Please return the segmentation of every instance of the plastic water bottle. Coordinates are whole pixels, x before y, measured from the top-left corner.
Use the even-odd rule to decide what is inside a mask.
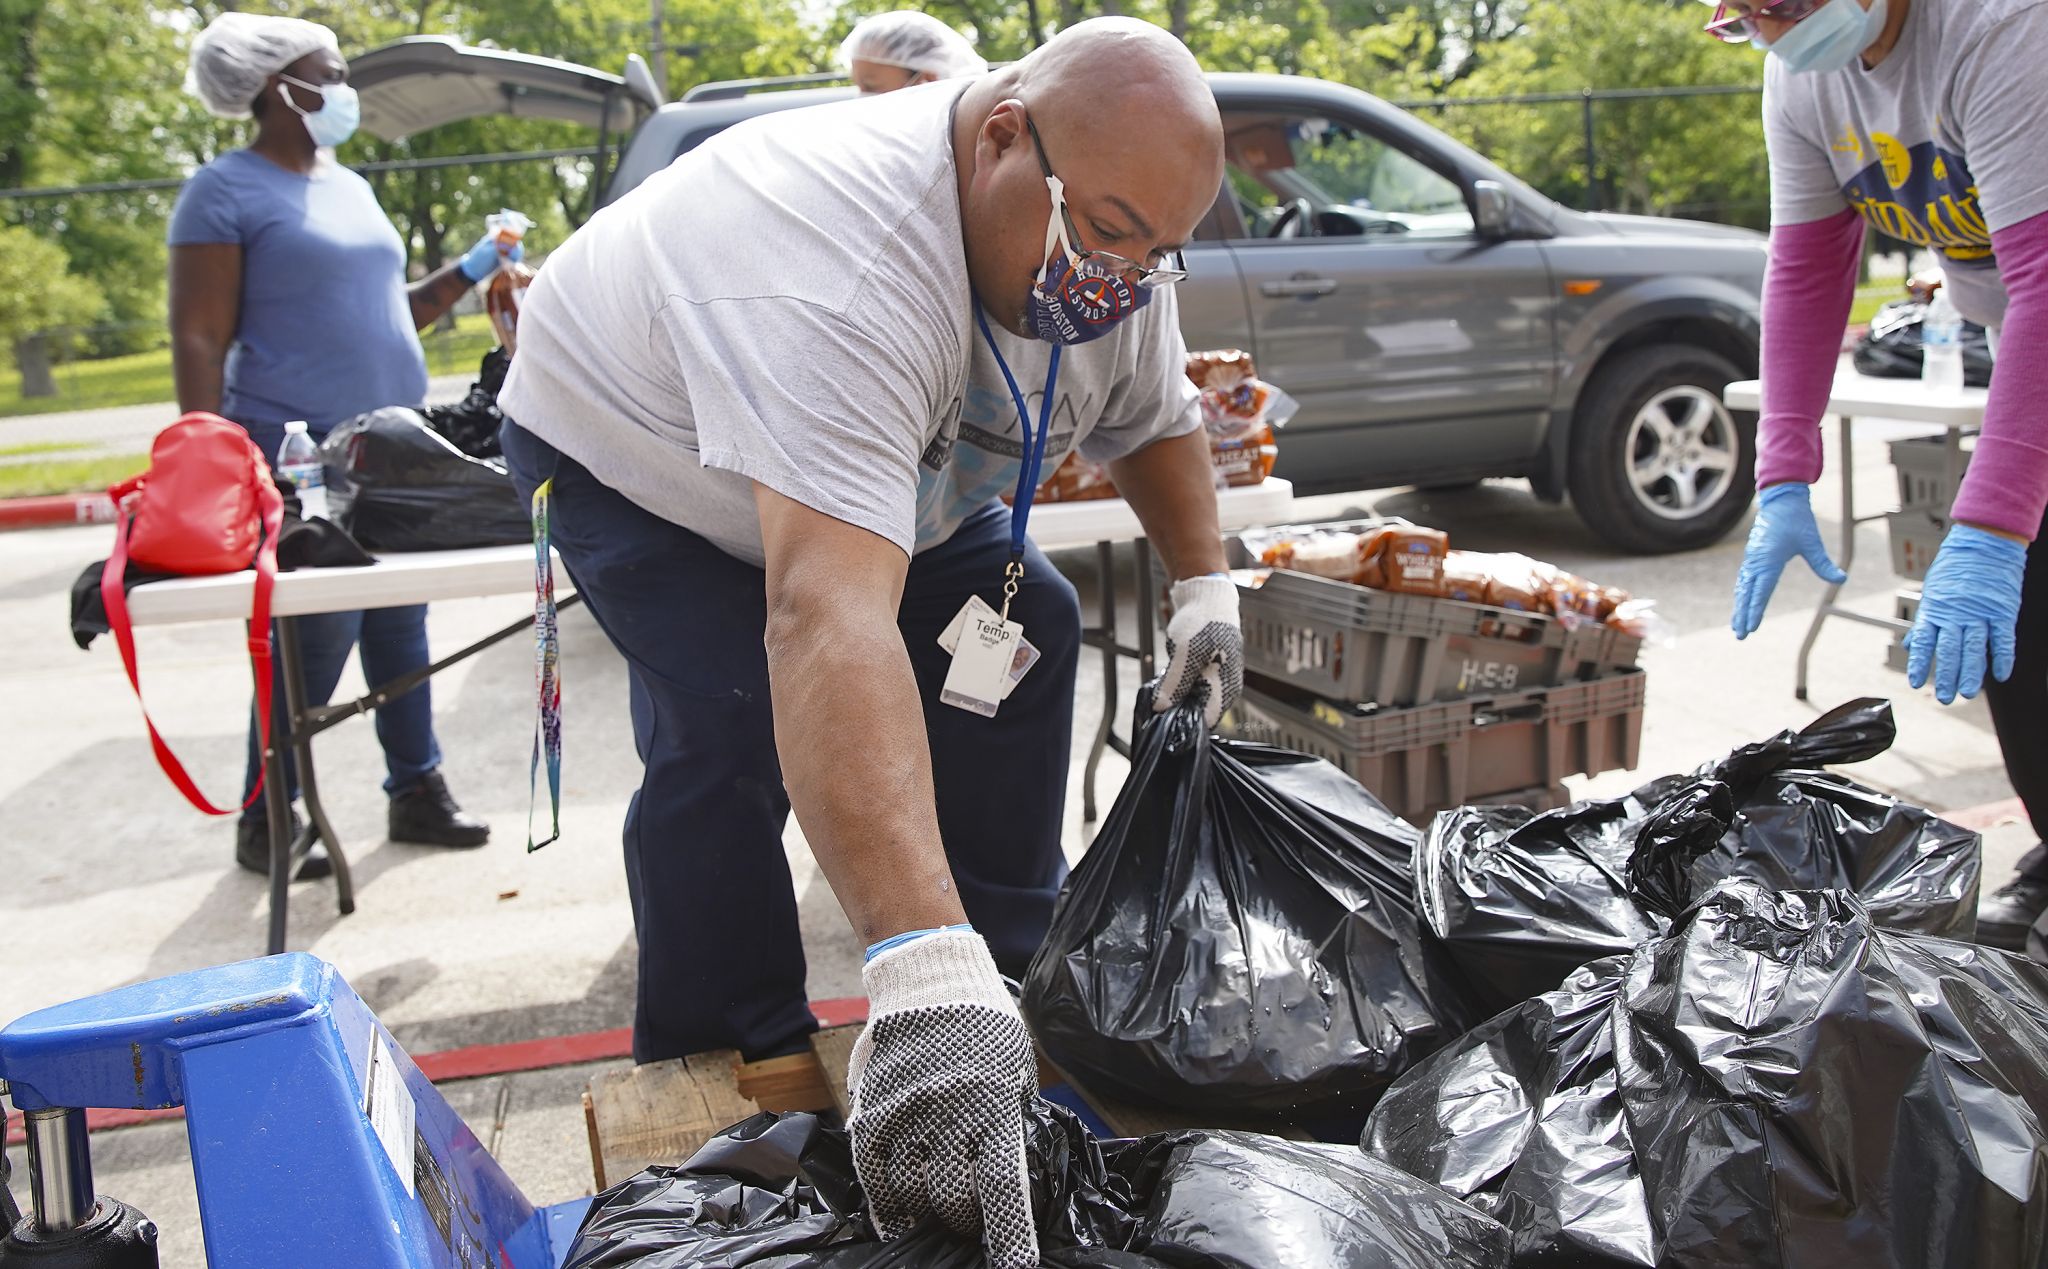
[[[293,421],[286,424],[285,437],[278,452],[276,467],[278,474],[292,481],[300,503],[302,519],[328,518],[328,507],[324,479],[324,469],[317,445],[310,435],[306,421]]]
[[[1945,287],[1936,290],[1923,318],[1922,329],[1923,360],[1922,377],[1924,383],[1944,391],[1958,391],[1965,385],[1961,345],[1962,318],[1950,300]]]

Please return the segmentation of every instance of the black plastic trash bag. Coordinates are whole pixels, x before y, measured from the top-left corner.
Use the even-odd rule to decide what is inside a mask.
[[[1267,746],[1212,738],[1194,706],[1154,715],[1141,699],[1131,775],[1090,848],[1063,888],[1048,934],[1025,977],[1024,1011],[1047,1054],[1091,1091],[1126,1100],[1218,1111],[1272,1113],[1298,1124],[1363,1114],[1393,1077],[1453,1036],[1470,1020],[1425,958],[1407,871],[1417,833],[1329,763]]]
[[[1368,1152],[1468,1199],[1510,1226],[1516,1267],[1727,1269],[2000,1269],[2048,1264],[2048,971],[2014,954],[1881,928],[1844,892],[1772,891],[1752,881],[1723,884],[1666,936],[1577,970],[1563,986],[1492,1019],[1400,1079],[1371,1115],[1363,1142]]]
[[[427,425],[472,458],[497,458],[503,454],[498,432],[504,419],[497,405],[497,397],[509,369],[510,356],[503,347],[493,347],[481,360],[478,376],[462,401],[453,404],[423,407],[419,412]]]
[[[529,514],[502,460],[470,457],[427,425],[417,410],[394,407],[376,410],[336,425],[320,445],[329,489],[330,514],[360,543],[374,552],[454,549],[532,541]]]
[[[1029,1115],[1029,1150],[1043,1264],[1057,1269],[1287,1269],[1473,1269],[1506,1265],[1507,1230],[1431,1186],[1348,1147],[1305,1145],[1252,1134],[1187,1131],[1098,1144],[1064,1108],[1038,1101]],[[762,1113],[716,1136],[680,1168],[652,1167],[594,1199],[561,1269],[741,1269],[985,1269],[981,1246],[929,1220],[895,1243],[879,1243],[865,1214],[846,1134],[807,1113]]]
[[[1896,734],[1888,702],[1866,698],[1843,705],[1804,728],[1743,747],[1693,774],[1652,780],[1624,798],[1586,801],[1540,815],[1522,808],[1463,808],[1438,815],[1415,856],[1416,902],[1427,929],[1461,973],[1467,997],[1487,1014],[1556,987],[1573,968],[1598,957],[1624,952],[1667,929],[1670,921],[1721,880],[1744,876],[1776,889],[1844,889],[1854,892],[1876,921],[1890,928],[1965,939],[1973,936],[1981,866],[1979,836],[1920,808],[1820,769],[1823,764],[1863,761],[1887,750]]]
[[[1873,317],[1867,333],[1857,341],[1852,353],[1853,364],[1858,372],[1876,377],[1921,378],[1923,371],[1922,329],[1926,306],[1913,300],[1898,300],[1883,305]],[[1992,360],[1985,329],[1974,322],[1962,322],[1961,344],[1966,386],[1987,387],[1991,376]]]

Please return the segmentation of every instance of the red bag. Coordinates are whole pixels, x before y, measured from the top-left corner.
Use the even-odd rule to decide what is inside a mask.
[[[101,574],[101,596],[130,684],[142,699],[123,579],[130,560],[152,572],[201,575],[257,570],[247,644],[252,658],[262,749],[269,749],[272,694],[270,610],[283,503],[263,456],[244,430],[219,416],[192,411],[164,430],[153,443],[150,470],[108,490],[119,511],[114,548]],[[144,718],[159,766],[191,804],[206,814],[225,815],[238,808],[216,808],[203,796],[156,729],[144,707]],[[262,790],[262,772],[241,808],[251,805]]]

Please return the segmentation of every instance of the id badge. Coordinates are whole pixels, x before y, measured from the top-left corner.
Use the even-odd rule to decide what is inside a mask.
[[[987,717],[993,717],[1004,695],[1022,636],[1021,624],[990,614],[971,614],[964,624],[941,693],[941,702]]]
[[[970,596],[937,639],[941,649],[951,656],[956,650],[962,632],[970,618],[996,618],[996,611],[977,596]],[[1041,654],[1028,638],[1020,637],[1002,691],[1002,699],[1006,699],[1040,658]]]

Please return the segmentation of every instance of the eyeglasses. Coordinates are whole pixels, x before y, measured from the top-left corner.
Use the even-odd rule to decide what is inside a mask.
[[[1063,182],[1054,175],[1035,125],[1027,113],[1026,123],[1048,186],[1060,228],[1059,244],[1066,253],[1081,264],[1092,264],[1105,274],[1118,277],[1138,287],[1150,289],[1171,285],[1189,277],[1182,253],[1176,250],[1167,255],[1168,265],[1156,268],[1149,267],[1113,252],[1075,248],[1080,235],[1065,199]]]
[[[1777,22],[1795,23],[1811,15],[1826,0],[1776,0],[1751,10],[1731,13],[1725,0],[1716,7],[1715,17],[1703,29],[1725,43],[1747,43],[1763,34],[1758,18],[1767,18]]]

